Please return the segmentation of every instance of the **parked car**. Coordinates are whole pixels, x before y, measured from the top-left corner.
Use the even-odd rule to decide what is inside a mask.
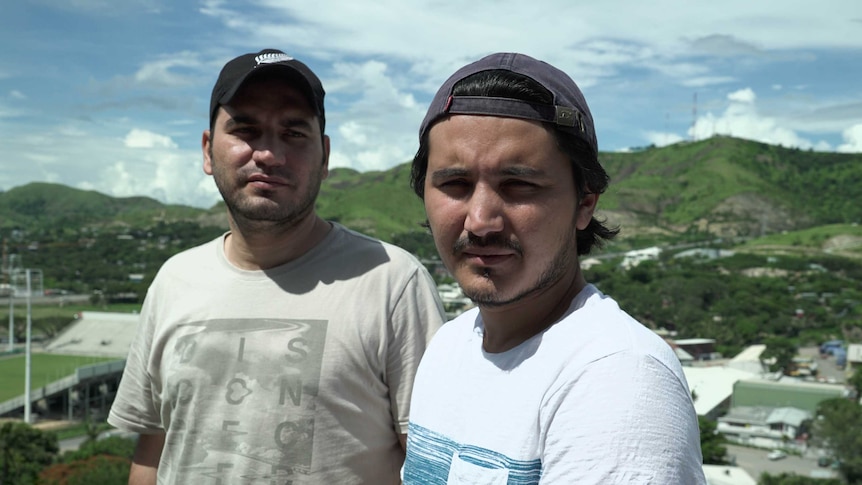
[[[818,466],[823,467],[829,467],[832,463],[833,459],[827,456],[820,456],[817,462]]]
[[[772,450],[767,456],[769,460],[777,460],[782,459],[787,457],[787,455],[784,451],[780,450]]]

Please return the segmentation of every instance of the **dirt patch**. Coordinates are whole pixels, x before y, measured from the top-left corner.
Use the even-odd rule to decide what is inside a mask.
[[[862,249],[862,236],[844,235],[838,235],[827,240],[822,247],[824,251],[850,251]]]

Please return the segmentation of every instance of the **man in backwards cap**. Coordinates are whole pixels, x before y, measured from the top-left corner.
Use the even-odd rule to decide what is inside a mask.
[[[465,66],[448,79],[435,96],[420,129],[420,147],[412,165],[412,187],[424,201],[430,229],[443,262],[476,307],[442,327],[424,355],[415,382],[403,478],[406,484],[633,484],[704,484],[697,417],[680,363],[667,343],[620,309],[616,302],[585,281],[578,258],[617,234],[594,217],[599,197],[610,180],[597,159],[598,150],[592,116],[578,87],[566,74],[550,65],[521,54],[498,53]]]
[[[376,484],[397,483],[402,463],[412,381],[426,343],[442,322],[442,308],[433,281],[420,263],[406,252],[319,218],[314,208],[321,182],[327,176],[330,141],[325,134],[324,91],[318,78],[304,64],[275,49],[237,57],[224,66],[212,92],[209,129],[202,134],[203,170],[213,177],[228,209],[230,231],[213,241],[173,256],[160,270],[147,294],[137,335],[108,422],[117,427],[141,434],[129,477],[132,484],[239,484]]]

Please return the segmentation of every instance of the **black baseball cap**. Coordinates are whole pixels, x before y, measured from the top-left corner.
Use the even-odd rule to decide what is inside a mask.
[[[593,119],[585,99],[577,85],[566,73],[547,63],[519,53],[494,53],[463,67],[446,80],[434,96],[419,131],[420,143],[434,123],[444,117],[455,114],[484,115],[519,118],[550,123],[557,129],[572,134],[581,139],[597,154],[598,148]],[[523,75],[535,81],[549,91],[553,97],[553,104],[548,105],[507,98],[479,96],[452,96],[453,86],[465,78],[477,73],[490,70],[506,70]]]
[[[210,126],[212,126],[219,106],[228,103],[240,88],[253,74],[278,69],[283,71],[286,77],[290,78],[306,97],[309,103],[316,111],[317,116],[320,120],[321,132],[324,131],[325,123],[324,100],[325,92],[319,79],[305,64],[277,49],[264,49],[257,53],[250,53],[239,56],[228,62],[222,69],[212,91],[210,107]]]

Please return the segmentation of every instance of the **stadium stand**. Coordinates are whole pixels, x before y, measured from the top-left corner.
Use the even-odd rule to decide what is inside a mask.
[[[127,356],[131,343],[137,329],[139,318],[138,314],[104,312],[81,312],[72,324],[45,347],[44,352],[55,354],[68,354],[107,357],[115,357],[123,359]]]

